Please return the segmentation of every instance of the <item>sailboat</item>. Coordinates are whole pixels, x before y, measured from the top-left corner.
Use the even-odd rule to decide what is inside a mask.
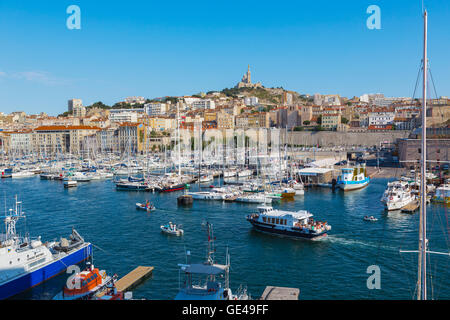
[[[446,255],[450,257],[450,253],[432,251],[428,250],[427,227],[427,215],[426,206],[427,202],[426,189],[426,169],[427,153],[426,149],[427,145],[426,130],[427,91],[428,60],[427,55],[427,11],[425,10],[423,15],[424,23],[423,62],[423,86],[422,109],[422,114],[421,159],[420,165],[421,169],[420,184],[420,209],[419,232],[419,237],[418,250],[402,250],[399,252],[413,252],[418,253],[418,265],[417,288],[417,300],[427,300],[428,296],[427,291],[427,254],[433,254]]]

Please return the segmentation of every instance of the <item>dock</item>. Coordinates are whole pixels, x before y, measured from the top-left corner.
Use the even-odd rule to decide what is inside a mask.
[[[401,209],[401,212],[408,213],[413,213],[419,209],[419,202],[417,201],[413,201]]]
[[[300,294],[300,290],[298,288],[278,287],[271,286],[267,286],[264,291],[260,299],[261,300],[298,300],[299,294]]]
[[[123,277],[116,282],[115,284],[117,291],[124,292],[131,289],[131,288],[135,286],[148,277],[152,272],[154,268],[154,267],[143,266],[139,266],[133,270]]]

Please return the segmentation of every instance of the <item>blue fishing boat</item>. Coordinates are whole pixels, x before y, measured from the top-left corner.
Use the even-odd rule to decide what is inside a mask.
[[[345,191],[360,189],[366,187],[370,181],[370,177],[367,176],[365,164],[355,166],[354,168],[349,168],[349,167],[341,169],[341,175],[338,177],[337,184],[338,187]]]

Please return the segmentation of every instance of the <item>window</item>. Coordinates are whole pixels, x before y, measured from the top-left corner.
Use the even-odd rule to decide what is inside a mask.
[[[263,217],[263,222],[266,222],[267,220],[267,218],[265,217]]]
[[[276,224],[279,224],[280,223],[278,217],[276,220]]]

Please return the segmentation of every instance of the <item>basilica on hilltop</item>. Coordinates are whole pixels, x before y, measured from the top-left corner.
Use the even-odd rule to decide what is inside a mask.
[[[251,88],[261,88],[263,87],[261,83],[259,82],[253,84],[251,81],[251,76],[250,67],[248,64],[248,68],[247,73],[243,75],[242,80],[234,87],[237,88],[246,88],[244,87]]]

